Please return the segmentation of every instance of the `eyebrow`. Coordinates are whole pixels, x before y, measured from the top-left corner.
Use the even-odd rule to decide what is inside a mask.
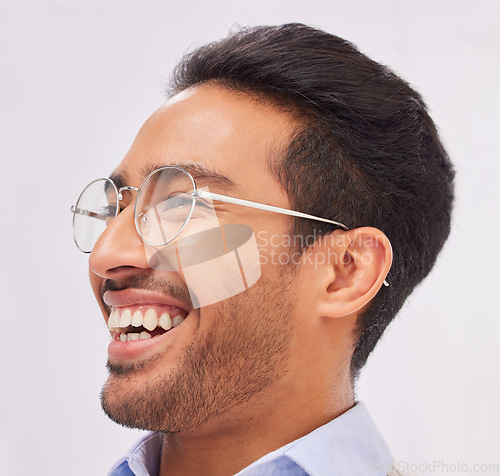
[[[122,187],[126,186],[127,182],[128,184],[128,179],[126,174],[125,173],[117,172],[113,172],[109,177],[109,178],[115,185],[118,190]]]
[[[177,162],[167,165],[175,165],[181,167],[192,175],[198,188],[199,183],[213,185],[220,189],[227,190],[235,189],[236,184],[226,176],[218,172],[203,164],[195,162]],[[115,184],[118,189],[128,185],[129,183],[128,175],[124,172],[113,172],[109,177]],[[150,174],[160,168],[166,166],[164,164],[149,163],[139,168],[140,176],[142,181]]]

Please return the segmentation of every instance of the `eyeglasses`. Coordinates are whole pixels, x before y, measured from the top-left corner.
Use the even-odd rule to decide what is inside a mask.
[[[155,247],[166,245],[175,239],[185,228],[192,218],[201,218],[208,208],[207,200],[224,202],[286,215],[314,220],[338,226],[345,230],[349,229],[342,223],[296,211],[214,193],[197,188],[193,176],[181,167],[172,165],[156,169],[146,177],[139,188],[128,186],[118,188],[110,178],[98,178],[84,188],[75,205],[70,208],[73,213],[73,224],[74,240],[78,248],[85,253],[90,253],[98,239],[110,223],[119,213],[124,191],[137,191],[134,209],[134,219],[137,232],[144,242]]]

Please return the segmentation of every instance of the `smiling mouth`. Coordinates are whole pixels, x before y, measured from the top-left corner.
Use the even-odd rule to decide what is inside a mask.
[[[125,306],[123,307],[112,307],[108,322],[108,327],[114,340],[125,342],[155,338],[168,332],[172,329],[182,324],[188,312],[173,306]]]

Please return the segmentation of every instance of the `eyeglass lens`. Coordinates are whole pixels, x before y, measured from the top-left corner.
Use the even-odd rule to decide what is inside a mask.
[[[80,249],[86,253],[90,253],[95,243],[104,230],[111,219],[115,217],[117,213],[118,193],[114,183],[108,179],[97,179],[89,184],[82,192],[74,208],[73,226],[75,242]]]
[[[160,246],[173,240],[184,228],[191,216],[195,203],[193,194],[194,188],[194,183],[190,175],[180,168],[172,167],[164,167],[150,174],[142,185],[137,198],[135,219],[137,231],[146,243],[155,246]]]
[[[135,208],[135,222],[138,233],[146,243],[155,246],[160,246],[176,238],[186,225],[194,209],[195,201],[193,194],[194,183],[190,175],[180,168],[172,166],[159,169],[149,175],[141,186],[137,198]],[[74,208],[74,217],[73,222],[75,242],[82,251],[89,253],[109,223],[118,213],[118,191],[112,181],[108,179],[99,179],[90,183],[83,191]]]

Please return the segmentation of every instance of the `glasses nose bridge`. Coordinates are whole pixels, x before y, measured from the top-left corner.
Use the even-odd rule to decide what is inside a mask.
[[[125,191],[134,191],[138,192],[139,190],[140,189],[135,187],[129,186],[123,186],[118,189],[118,198],[120,201],[123,200],[123,196],[122,192]]]

